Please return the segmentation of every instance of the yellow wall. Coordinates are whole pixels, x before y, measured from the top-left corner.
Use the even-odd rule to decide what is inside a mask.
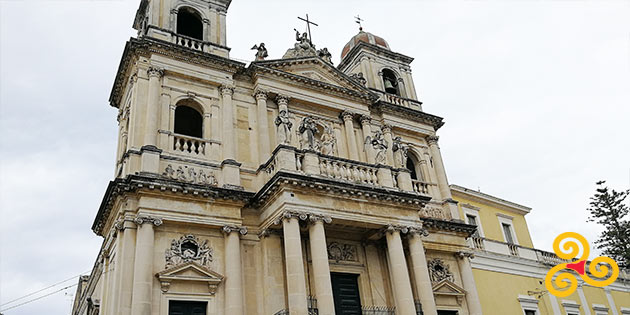
[[[465,215],[461,206],[461,204],[469,204],[479,208],[480,222],[485,238],[505,242],[505,240],[501,229],[501,225],[497,214],[501,214],[513,217],[512,221],[514,230],[519,245],[527,247],[533,248],[533,243],[526,222],[525,216],[519,213],[505,210],[497,208],[485,203],[481,203],[470,200],[459,194],[454,192],[453,198],[460,203],[459,208],[461,217],[465,219]]]
[[[618,313],[621,314],[621,307],[630,308],[630,291],[624,292],[619,291],[611,290],[611,297],[612,295],[614,301],[617,308]]]
[[[540,291],[544,285],[540,284],[541,279],[533,278],[477,269],[473,269],[473,272],[483,311],[484,314],[523,314],[520,302],[518,300],[518,295],[529,295],[527,291]],[[550,302],[549,298],[546,294],[539,302],[538,307],[541,315],[552,315],[553,311]]]

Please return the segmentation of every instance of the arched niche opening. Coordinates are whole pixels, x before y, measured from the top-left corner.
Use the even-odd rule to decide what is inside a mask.
[[[396,95],[401,96],[400,92],[400,88],[397,76],[396,75],[392,70],[388,69],[383,69],[382,72],[383,82],[386,94],[387,93]]]
[[[179,101],[175,110],[175,119],[174,132],[177,134],[199,138],[203,138],[203,117],[201,113],[197,108],[200,108],[199,104],[191,100]]]
[[[186,36],[202,41],[203,39],[203,24],[201,15],[195,10],[191,8],[187,7],[183,7],[178,10],[177,17],[177,34]]]
[[[425,181],[424,178],[420,165],[420,161],[415,154],[409,152],[408,159],[407,157],[406,167],[410,172],[411,178],[412,180]]]

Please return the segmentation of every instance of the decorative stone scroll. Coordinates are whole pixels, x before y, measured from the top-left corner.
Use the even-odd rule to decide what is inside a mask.
[[[248,234],[248,230],[247,227],[229,226],[230,225],[226,226],[223,226],[222,228],[222,232],[226,234],[229,234],[233,232],[237,232],[241,234],[242,235],[246,235]]]
[[[209,267],[211,262],[213,261],[213,249],[208,246],[208,242],[206,239],[202,244],[197,237],[191,234],[182,236],[179,240],[172,240],[170,248],[167,249],[165,253],[165,259],[166,261],[165,268],[168,269],[184,263],[195,262],[204,267]]]
[[[152,224],[157,227],[158,226],[162,225],[163,223],[162,219],[153,217],[145,216],[141,216],[143,215],[135,217],[134,219],[134,223],[136,223],[138,225],[142,225],[146,223],[148,223]]]
[[[435,284],[443,280],[447,280],[453,282],[454,282],[454,277],[450,269],[449,265],[439,258],[435,258],[428,261],[429,273],[431,282]]]
[[[175,170],[172,165],[169,164],[165,169],[162,175],[168,178],[180,181],[188,182],[188,183],[204,185],[214,186],[218,185],[214,172],[210,172],[206,173],[202,170],[195,170],[194,168],[186,166],[180,166]]]
[[[357,246],[350,244],[344,244],[337,242],[330,242],[327,247],[329,260],[342,261],[349,261],[354,262],[358,261],[357,250]]]

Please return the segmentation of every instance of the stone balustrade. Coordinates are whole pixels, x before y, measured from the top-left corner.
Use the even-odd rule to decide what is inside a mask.
[[[377,186],[379,185],[377,174],[379,168],[359,164],[351,162],[328,157],[320,157],[319,162],[320,175],[329,178],[358,183]]]
[[[416,180],[412,180],[412,183],[413,191],[417,193],[425,194],[429,194],[429,185],[431,184],[422,181]]]
[[[178,34],[174,33],[172,35],[172,39],[175,44],[186,47],[187,48],[199,51],[204,52],[205,47],[206,43],[197,39],[196,39]]]
[[[416,110],[422,111],[422,103],[418,101],[411,99],[402,97],[397,95],[386,93],[379,91],[373,91],[380,95],[379,100],[385,102],[396,105]]]
[[[170,135],[172,143],[171,149],[177,153],[182,153],[187,155],[198,156],[206,156],[207,141],[203,139],[177,134],[172,134]]]

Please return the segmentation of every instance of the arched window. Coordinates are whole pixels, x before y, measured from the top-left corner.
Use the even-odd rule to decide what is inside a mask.
[[[178,34],[186,36],[200,40],[203,40],[203,26],[202,19],[199,13],[195,10],[190,8],[185,7],[178,10],[177,19],[177,32]]]
[[[420,168],[420,164],[419,161],[420,161],[415,155],[410,152],[409,153],[408,158],[406,164],[406,168],[410,171],[411,179],[414,180],[424,181],[424,177]]]
[[[174,132],[177,134],[200,138],[202,138],[203,134],[203,119],[202,115],[199,111],[192,107],[187,105],[180,105],[179,103],[175,110],[175,121]],[[188,103],[193,101],[183,102]]]
[[[388,69],[383,69],[382,73],[383,75],[383,81],[386,93],[397,95],[400,96],[400,91],[399,87],[398,80],[395,73],[392,70]]]

